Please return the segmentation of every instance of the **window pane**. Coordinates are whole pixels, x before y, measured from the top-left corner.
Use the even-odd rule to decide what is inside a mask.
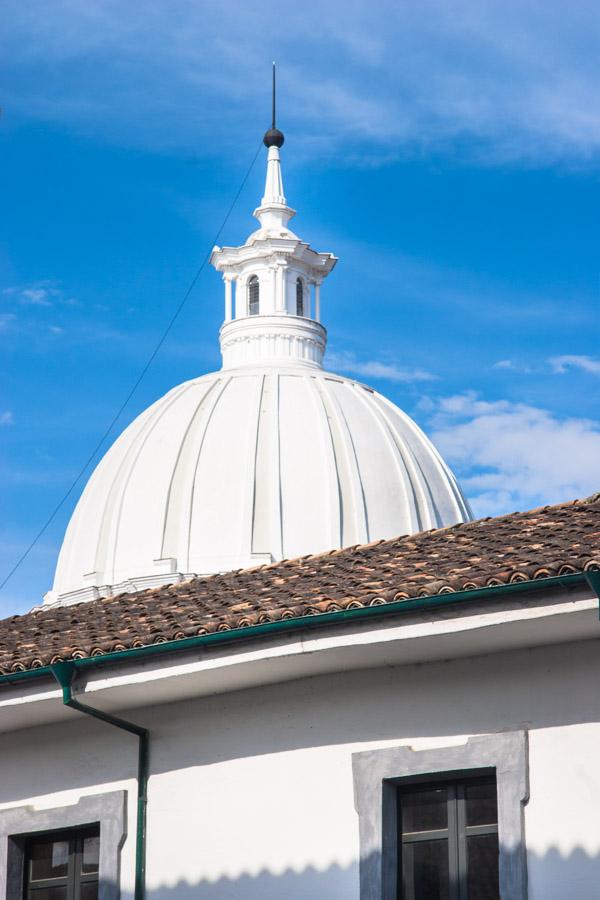
[[[404,844],[402,855],[404,897],[408,900],[449,900],[449,875],[448,842],[444,840],[424,841]]]
[[[498,838],[496,834],[480,836],[467,836],[468,876],[468,900],[499,900],[498,847]]]
[[[303,290],[303,285],[301,279],[297,277],[296,286],[296,311],[298,316],[304,316]]]
[[[84,837],[83,845],[82,864],[82,873],[90,873],[98,871],[99,861],[99,851],[100,841],[99,836]]]
[[[69,851],[69,842],[64,840],[48,841],[32,844],[30,854],[30,880],[64,877],[67,875]]]
[[[82,883],[80,889],[80,896],[81,900],[97,900],[98,896],[98,882],[89,882],[87,883]]]
[[[495,782],[483,783],[474,783],[470,784],[466,782],[465,789],[466,823],[469,826],[493,824],[497,824],[497,799]]]
[[[259,282],[257,276],[253,276],[249,279],[248,286],[248,291],[249,315],[259,315]]]
[[[46,888],[30,889],[29,895],[32,900],[66,900],[67,896],[67,887],[52,887],[50,888]]]
[[[429,789],[402,794],[401,798],[402,814],[402,833],[434,830],[447,828],[448,823],[447,802],[447,788]]]

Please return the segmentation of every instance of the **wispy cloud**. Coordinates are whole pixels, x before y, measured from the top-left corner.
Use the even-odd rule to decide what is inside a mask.
[[[10,410],[6,410],[1,412],[0,413],[0,426],[10,426],[14,424],[14,413]]]
[[[174,19],[169,5],[150,0],[136,5],[107,0],[56,0],[50,17],[42,0],[9,0],[2,36],[2,58],[11,60],[12,108],[29,117],[74,122],[87,130],[100,128],[112,140],[194,149],[217,125],[237,152],[239,136],[256,129],[256,115],[268,106],[267,61],[274,55],[285,61],[280,74],[282,105],[288,129],[300,128],[315,152],[336,152],[343,146],[346,157],[368,163],[382,155],[418,152],[424,147],[469,147],[486,160],[587,160],[600,150],[600,99],[597,89],[600,61],[595,49],[600,35],[600,19],[595,3],[584,0],[565,17],[564,3],[528,0],[508,6],[503,2],[449,4],[441,0],[424,0],[419,4],[401,4],[385,0],[374,7],[365,0],[345,5],[310,1],[286,10],[286,29],[282,34],[279,3],[266,0],[259,5],[227,0],[216,6],[181,0]]]
[[[535,370],[535,368],[529,364],[524,364],[518,361],[510,359],[504,359],[498,361],[492,365],[492,369],[505,371],[518,374],[532,374]]]
[[[22,306],[44,307],[63,306],[72,307],[81,305],[77,299],[68,295],[57,283],[49,281],[42,281],[27,285],[6,287],[2,290],[2,294]]]
[[[90,314],[90,309],[63,287],[59,281],[48,279],[25,284],[9,286],[0,290],[5,306],[13,311],[0,314],[0,333],[5,332],[6,336],[27,341],[30,350],[55,352],[56,338],[68,339],[70,346],[130,341],[134,343],[137,334],[128,334],[106,323],[108,316],[98,316],[95,306],[91,307],[97,314]],[[101,311],[110,313],[110,308],[105,306]]]
[[[600,489],[600,423],[588,419],[562,418],[545,409],[506,400],[487,401],[474,392],[467,392],[430,401],[427,406],[433,439],[449,463],[454,466],[477,515],[493,515],[586,496]]]
[[[578,369],[592,375],[600,375],[600,360],[586,355],[564,355],[551,358],[548,362],[556,374],[564,374],[571,369]]]
[[[29,288],[24,290],[21,292],[20,303],[27,305],[52,306],[52,303],[49,298],[47,289],[41,288]]]
[[[436,376],[420,368],[401,367],[393,363],[376,360],[359,360],[350,352],[332,352],[327,354],[326,363],[327,367],[334,370],[386,381],[403,383],[429,381],[435,380]]]

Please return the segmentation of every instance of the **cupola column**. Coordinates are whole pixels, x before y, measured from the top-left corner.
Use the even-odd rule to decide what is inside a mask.
[[[224,317],[226,322],[232,321],[233,315],[232,283],[236,279],[233,275],[227,273],[223,275],[225,287],[225,313]]]
[[[276,262],[276,282],[275,305],[275,310],[278,312],[282,312],[286,309],[285,286],[285,278],[287,266],[287,262],[279,258]]]
[[[317,322],[321,322],[321,311],[320,288],[320,282],[316,281],[314,284],[314,317]]]
[[[234,308],[235,309],[234,318],[237,319],[243,318],[247,315],[246,305],[246,285],[245,280],[236,279],[235,301]]]
[[[276,261],[273,261],[270,266],[271,297],[273,298],[273,304],[274,310],[277,310],[277,295],[278,273],[278,266]]]

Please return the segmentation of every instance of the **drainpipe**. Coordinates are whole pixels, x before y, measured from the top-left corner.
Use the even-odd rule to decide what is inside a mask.
[[[62,696],[64,705],[138,736],[137,809],[135,871],[135,885],[134,896],[135,900],[144,900],[145,892],[146,832],[146,816],[149,750],[149,733],[147,729],[82,703],[73,697],[72,684],[76,669],[72,662],[59,662],[50,666],[51,671],[62,689]]]
[[[590,571],[586,573],[586,578],[587,582],[590,587],[594,592],[600,601],[600,571]],[[600,616],[600,604],[599,606],[599,618]]]

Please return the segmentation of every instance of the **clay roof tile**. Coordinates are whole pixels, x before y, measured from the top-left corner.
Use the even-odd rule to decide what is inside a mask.
[[[57,660],[95,656],[201,634],[205,634],[302,617],[385,604],[394,601],[590,571],[600,571],[600,493],[588,499],[494,518],[329,552],[205,578],[196,577],[182,583],[87,602],[68,607],[43,608],[0,621],[0,672],[6,673],[41,667]]]

